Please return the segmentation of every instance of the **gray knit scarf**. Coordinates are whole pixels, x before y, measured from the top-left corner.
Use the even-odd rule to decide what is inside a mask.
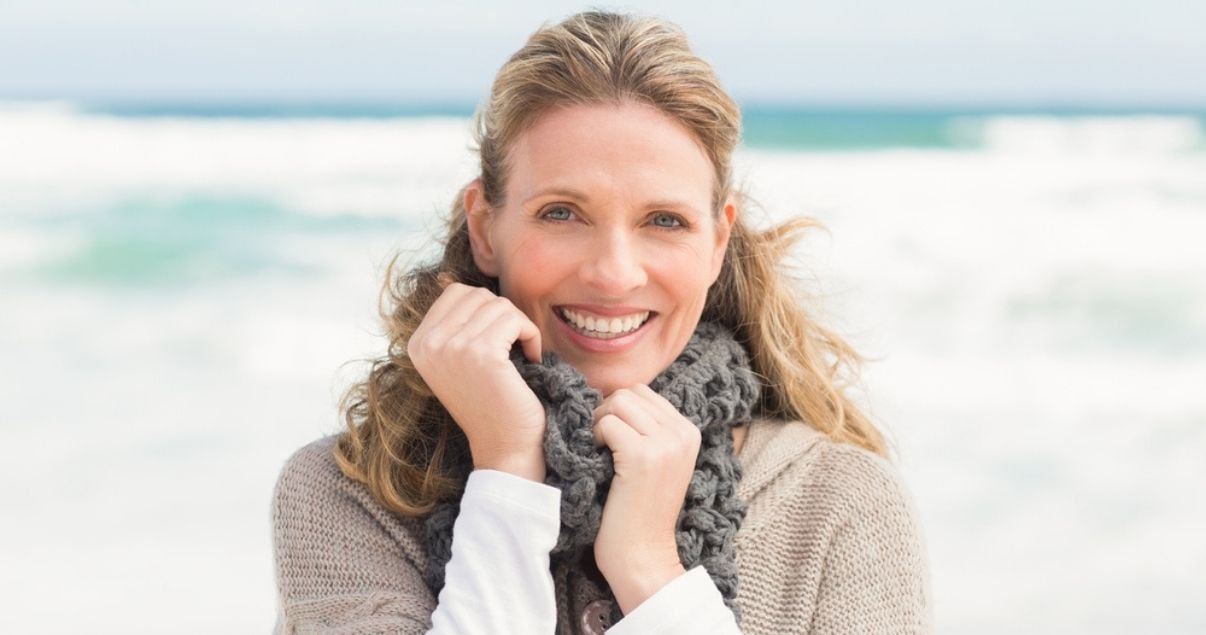
[[[650,383],[650,387],[701,429],[701,447],[676,528],[677,551],[686,570],[700,564],[708,571],[730,609],[740,618],[736,605],[737,571],[734,556],[734,537],[745,515],[745,507],[735,494],[742,470],[735,456],[730,428],[749,421],[760,387],[750,368],[746,351],[723,326],[702,322],[676,360]],[[549,352],[538,365],[525,360],[518,351],[511,357],[546,409],[548,423],[544,443],[547,466],[545,483],[561,490],[561,529],[558,541],[550,555],[553,569],[587,560],[593,569],[593,544],[614,470],[610,449],[594,445],[592,412],[603,400],[599,392],[587,385],[584,375]],[[435,596],[444,585],[444,569],[451,556],[452,531],[460,501],[439,504],[426,519],[428,558],[426,581]],[[472,468],[472,463],[460,466],[465,476]],[[619,619],[618,608],[613,608],[613,622]]]

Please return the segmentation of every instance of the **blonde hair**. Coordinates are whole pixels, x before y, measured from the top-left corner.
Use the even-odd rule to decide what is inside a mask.
[[[544,112],[559,106],[633,101],[652,105],[684,125],[704,148],[714,168],[713,208],[717,214],[729,196],[744,208],[746,198],[732,188],[731,155],[740,137],[740,110],[719,83],[711,67],[692,53],[682,31],[660,19],[587,11],[536,31],[497,73],[489,100],[476,114],[475,137],[480,153],[482,190],[491,207],[501,206],[507,174],[507,152],[514,139]],[[475,266],[470,248],[462,192],[454,200],[447,223],[442,260],[400,272],[397,256],[390,264],[381,296],[382,315],[389,337],[388,355],[374,361],[367,378],[349,389],[341,405],[348,426],[336,445],[335,456],[345,476],[366,484],[379,503],[402,515],[422,515],[443,499],[456,495],[463,483],[450,469],[469,452],[464,436],[418,374],[407,355],[407,343],[442,289],[439,274],[446,273],[461,282],[497,290],[497,281],[482,274]],[[794,279],[781,270],[781,263],[804,230],[816,225],[814,220],[798,218],[764,231],[751,230],[738,212],[719,279],[710,288],[702,319],[724,323],[749,350],[753,368],[763,381],[759,417],[804,420],[836,441],[851,443],[886,457],[887,451],[883,436],[846,394],[843,383],[854,378],[863,359],[836,334],[814,322],[805,310]]]

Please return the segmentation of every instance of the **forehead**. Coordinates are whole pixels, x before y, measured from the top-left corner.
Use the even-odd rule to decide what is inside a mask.
[[[508,191],[524,200],[541,189],[559,187],[624,195],[628,197],[673,197],[693,200],[705,210],[711,197],[713,177],[712,165],[701,145],[685,126],[652,106],[630,102],[616,104],[577,105],[557,108],[540,116],[516,138],[508,157],[509,168]]]

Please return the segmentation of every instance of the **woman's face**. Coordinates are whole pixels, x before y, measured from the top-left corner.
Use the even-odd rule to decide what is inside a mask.
[[[711,208],[713,171],[705,152],[684,127],[652,106],[626,102],[620,105],[579,105],[556,109],[538,118],[513,144],[508,155],[509,174],[502,208],[489,209],[476,182],[465,193],[475,262],[484,273],[499,278],[500,291],[540,328],[544,350],[551,350],[585,374],[588,383],[606,395],[619,388],[648,383],[677,358],[698,324],[709,287],[718,277],[736,207],[727,200],[719,219]]]

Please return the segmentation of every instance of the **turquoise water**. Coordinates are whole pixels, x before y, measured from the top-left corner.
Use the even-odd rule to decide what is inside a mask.
[[[294,237],[350,235],[400,231],[405,225],[403,219],[352,215],[312,216],[287,209],[276,200],[220,193],[182,193],[174,197],[133,196],[90,209],[34,220],[26,226],[41,231],[78,236],[77,246],[71,251],[27,269],[25,273],[44,283],[109,287],[180,287],[210,284],[233,278],[264,274],[314,274],[319,270],[280,245],[284,241]]]
[[[873,360],[864,377],[872,415],[899,447],[899,467],[918,504],[930,552],[939,633],[1206,633],[1206,544],[1199,535],[1206,524],[1206,255],[1206,118],[1193,110],[1025,109],[805,109],[750,106],[734,169],[771,217],[806,213],[826,224],[798,249],[814,311]],[[0,431],[13,451],[0,465],[0,496],[15,513],[0,528],[0,561],[16,583],[0,588],[16,609],[0,615],[0,632],[38,632],[67,596],[77,603],[77,620],[57,632],[129,632],[132,611],[154,624],[176,623],[206,597],[209,623],[182,624],[180,632],[263,632],[271,628],[274,590],[267,518],[278,465],[297,447],[342,425],[336,407],[340,392],[388,347],[375,310],[385,264],[396,250],[431,251],[439,214],[473,173],[467,106],[0,104]]]
[[[1206,108],[1178,107],[1126,108],[1060,106],[1044,107],[990,106],[957,108],[951,107],[815,107],[751,104],[743,106],[743,141],[750,148],[789,150],[860,150],[898,148],[974,149],[984,145],[978,129],[985,120],[1002,117],[1052,118],[1065,120],[1099,117],[1123,118],[1180,116],[1196,120],[1206,129]],[[112,103],[84,106],[86,112],[136,118],[164,118],[168,117],[258,119],[321,118],[352,120],[427,117],[470,117],[474,110],[473,104],[464,103],[394,104],[362,104],[314,103],[287,104],[265,103],[213,104],[168,103]]]
[[[901,108],[870,109],[862,107],[839,109],[778,108],[753,106],[743,110],[744,141],[749,147],[791,150],[868,150],[892,148],[933,149],[979,149],[985,144],[980,129],[988,119],[1007,117],[1046,118],[1061,120],[1072,120],[1096,117],[1131,118],[1153,116],[1183,116],[1197,120],[1206,127],[1206,111],[1167,109],[1142,110],[1073,108],[1011,108],[935,109]]]

